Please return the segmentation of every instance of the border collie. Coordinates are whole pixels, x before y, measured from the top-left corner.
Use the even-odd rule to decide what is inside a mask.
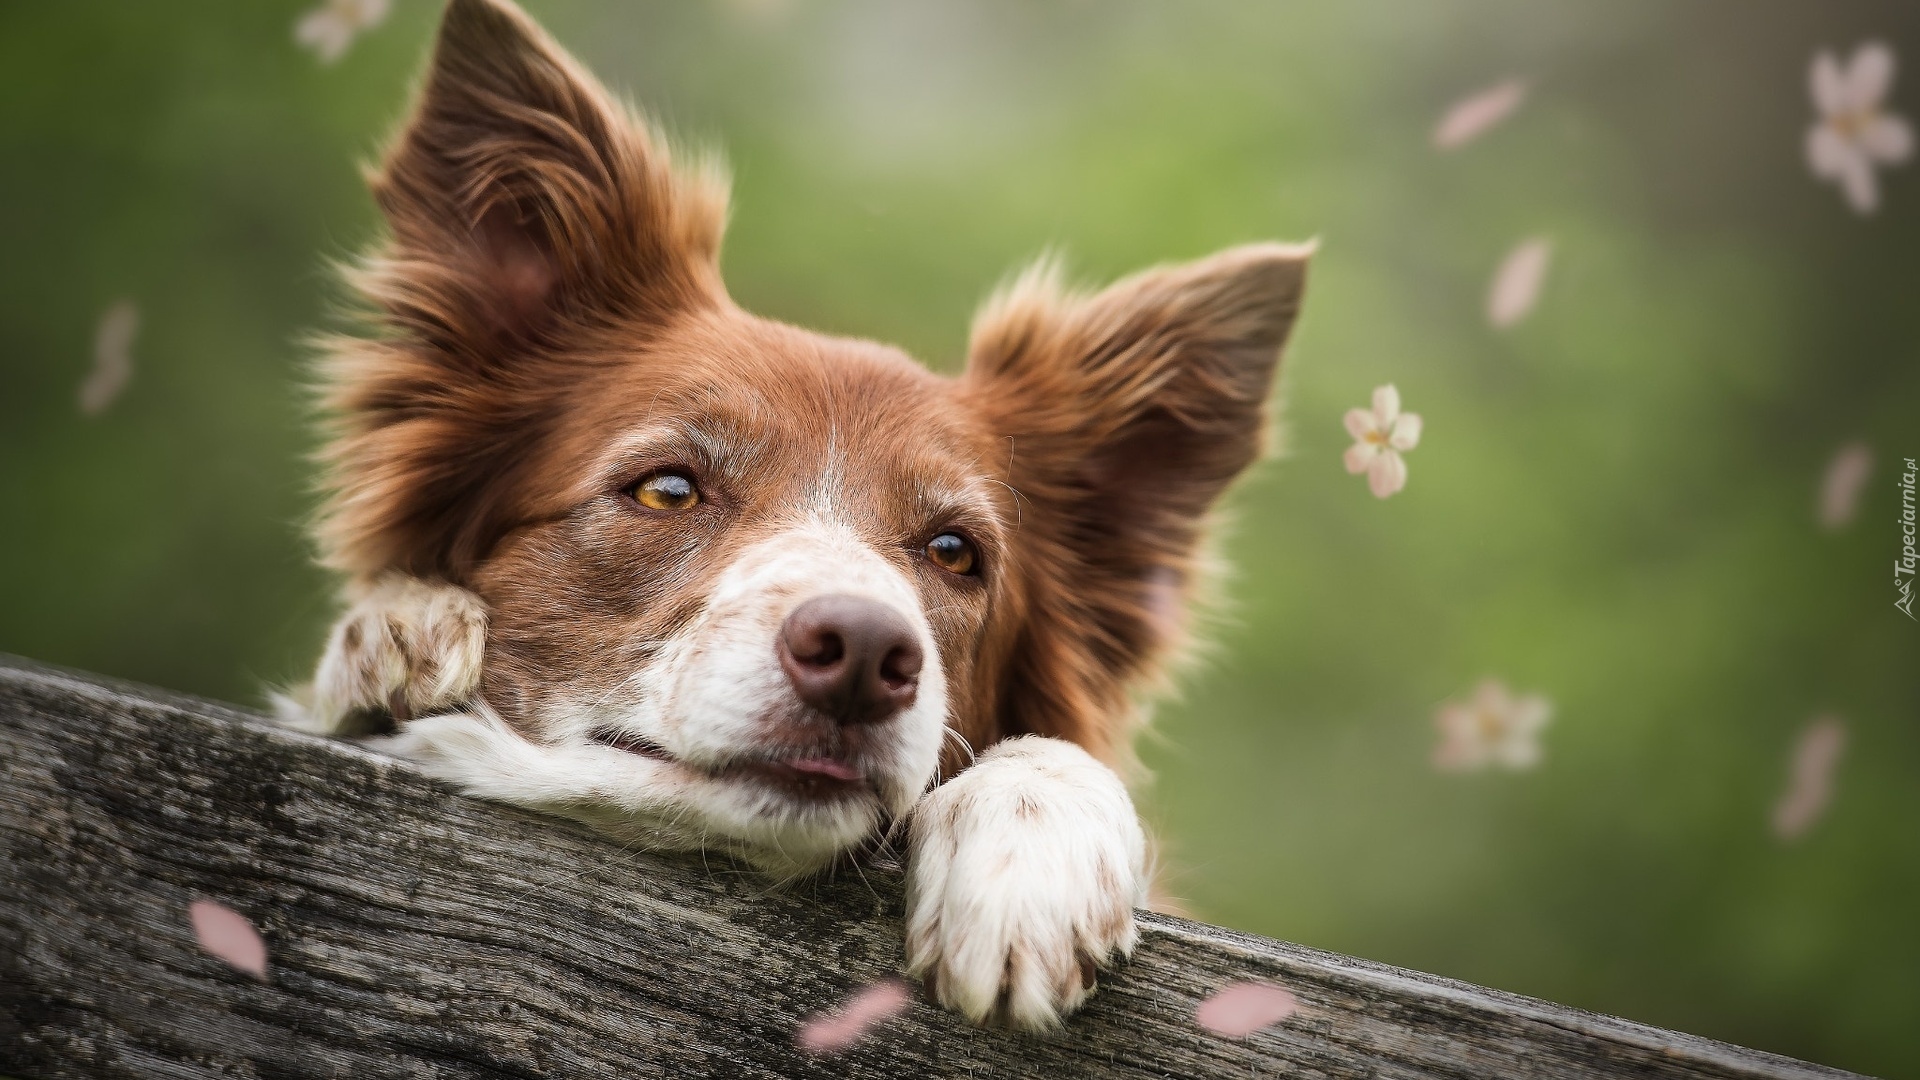
[[[349,605],[295,710],[302,725],[340,735],[385,731],[381,744],[467,792],[577,818],[642,847],[726,852],[781,880],[798,878],[906,835],[908,968],[938,1001],[974,1020],[1045,1029],[1082,1004],[1103,969],[1130,955],[1148,886],[1145,839],[1123,782],[1138,706],[1180,644],[1214,502],[1261,451],[1271,382],[1301,299],[1310,245],[1255,244],[1135,275],[1096,293],[1072,291],[1047,261],[1012,279],[975,317],[964,372],[937,376],[895,347],[816,333],[746,313],[727,295],[718,264],[729,193],[718,167],[684,161],[507,0],[451,0],[413,108],[369,180],[390,235],[347,273],[369,316],[364,332],[327,341],[321,375],[328,415],[327,500],[317,534],[326,564],[346,577]]]

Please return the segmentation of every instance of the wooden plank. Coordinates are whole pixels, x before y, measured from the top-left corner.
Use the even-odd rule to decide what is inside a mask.
[[[774,894],[734,866],[632,853],[573,824],[450,794],[395,761],[346,745],[282,731],[244,710],[0,657],[0,1071],[27,1077],[423,1077],[427,1076],[1070,1077],[1837,1077],[1843,1073],[1724,1044],[1178,919],[1147,915],[1139,953],[1062,1032],[1042,1037],[974,1029],[920,1000],[842,1055],[813,1056],[796,1048],[797,1026],[901,965],[901,891],[897,875],[872,871]],[[1278,983],[1300,999],[1297,1015],[1242,1040],[1212,1036],[1193,1021],[1199,1001],[1239,979]],[[198,950],[186,908],[206,896],[249,915],[269,943],[269,978],[263,985]]]

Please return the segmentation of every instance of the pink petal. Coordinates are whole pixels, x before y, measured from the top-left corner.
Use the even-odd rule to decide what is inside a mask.
[[[1819,499],[1818,520],[1822,527],[1832,531],[1851,523],[1857,513],[1860,491],[1872,472],[1873,454],[1866,444],[1856,441],[1841,447],[1830,461],[1822,480]]]
[[[1533,238],[1519,244],[1505,257],[1496,271],[1490,287],[1487,302],[1487,318],[1495,328],[1505,328],[1516,324],[1532,310],[1537,300],[1549,266],[1551,251],[1550,242],[1544,238]]]
[[[1826,716],[1813,721],[1802,733],[1791,759],[1789,784],[1775,808],[1772,822],[1775,833],[1782,840],[1791,841],[1803,836],[1820,818],[1831,798],[1833,776],[1846,744],[1845,724],[1838,717]]]
[[[1880,41],[1867,41],[1856,49],[1844,74],[1844,100],[1851,111],[1863,112],[1875,109],[1885,100],[1893,82],[1896,66],[1895,56],[1890,46]]]
[[[1454,701],[1449,701],[1439,706],[1434,715],[1435,725],[1442,733],[1451,737],[1471,732],[1475,727],[1473,719],[1474,709]]]
[[[1823,50],[1815,55],[1809,71],[1809,88],[1816,107],[1822,116],[1832,116],[1849,110],[1846,88],[1846,82],[1838,62],[1831,52]]]
[[[1542,757],[1542,752],[1538,742],[1532,738],[1510,733],[1494,750],[1494,755],[1498,763],[1510,769],[1529,769],[1539,764]]]
[[[1860,155],[1860,150],[1829,123],[1821,122],[1810,128],[1807,134],[1805,148],[1808,165],[1815,176],[1822,179],[1836,179],[1846,172],[1851,162]]]
[[[1484,765],[1487,749],[1480,737],[1476,708],[1454,702],[1446,702],[1434,713],[1434,723],[1441,736],[1441,741],[1434,751],[1432,761],[1435,768],[1446,771],[1461,771]]]
[[[1510,709],[1512,700],[1511,693],[1505,684],[1497,679],[1489,678],[1482,681],[1476,688],[1473,700],[1477,710],[1495,714],[1504,714]]]
[[[851,996],[836,1013],[816,1017],[805,1024],[798,1034],[798,1042],[803,1049],[815,1053],[835,1052],[853,1044],[871,1029],[902,1011],[911,1000],[911,993],[903,981],[890,979],[870,985]]]
[[[1383,452],[1383,448],[1373,443],[1360,442],[1350,446],[1343,456],[1346,471],[1353,475],[1366,471],[1379,454]]]
[[[208,953],[233,967],[262,981],[266,979],[267,950],[264,941],[246,918],[228,907],[207,899],[197,899],[190,906],[190,917],[200,946]]]
[[[1400,412],[1401,404],[1397,389],[1392,383],[1375,388],[1372,397],[1372,412],[1377,431],[1390,431]]]
[[[1518,734],[1531,735],[1541,731],[1551,719],[1553,709],[1551,702],[1541,695],[1534,694],[1519,699],[1513,703],[1510,722],[1511,729]]]
[[[332,65],[343,56],[352,40],[354,30],[336,13],[327,7],[307,13],[297,22],[295,28],[295,39],[298,44],[311,48],[323,64]]]
[[[1372,461],[1368,467],[1369,489],[1378,498],[1387,498],[1404,488],[1407,480],[1407,470],[1403,460],[1397,452],[1390,449],[1383,449]]]
[[[1433,751],[1432,766],[1443,771],[1462,771],[1480,764],[1484,749],[1473,735],[1471,721],[1458,706],[1451,706],[1436,714],[1435,720],[1442,739]]]
[[[1216,1035],[1229,1038],[1241,1038],[1292,1016],[1299,1008],[1297,998],[1285,989],[1268,984],[1249,982],[1238,982],[1229,985],[1210,996],[1196,1008],[1195,1019],[1199,1026]]]
[[[1873,166],[1864,153],[1858,153],[1847,162],[1847,166],[1839,178],[1848,203],[1855,212],[1864,215],[1874,214],[1879,204],[1879,190]]]
[[[93,367],[79,390],[79,407],[84,414],[94,416],[104,412],[122,392],[132,373],[133,360],[131,349],[139,328],[140,314],[138,307],[130,300],[121,300],[110,307],[100,318],[95,334]]]
[[[1432,133],[1432,143],[1437,149],[1448,150],[1460,147],[1484,134],[1513,114],[1524,101],[1528,91],[1526,82],[1519,79],[1510,79],[1474,93],[1455,102],[1445,113]]]
[[[1463,772],[1480,767],[1485,762],[1485,748],[1471,738],[1449,734],[1435,749],[1431,758],[1431,764],[1436,770],[1450,772]]]
[[[1858,134],[1859,145],[1874,161],[1884,164],[1897,164],[1909,159],[1913,150],[1913,139],[1911,129],[1901,117],[1880,113],[1865,124]]]
[[[1419,414],[1403,413],[1398,418],[1388,441],[1390,446],[1399,451],[1409,451],[1418,445],[1423,429],[1423,421]]]
[[[1379,430],[1372,412],[1367,409],[1348,409],[1343,418],[1343,423],[1349,435],[1357,441],[1364,441],[1367,436]]]

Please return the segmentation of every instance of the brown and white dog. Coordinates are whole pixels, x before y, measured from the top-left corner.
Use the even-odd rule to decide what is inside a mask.
[[[727,295],[717,267],[728,193],[717,169],[676,167],[663,143],[507,0],[452,0],[412,113],[370,181],[392,237],[349,275],[374,312],[372,333],[330,342],[322,373],[331,416],[330,495],[319,536],[327,564],[347,575],[349,601],[296,720],[332,734],[365,734],[374,715],[394,718],[384,745],[470,793],[576,817],[643,847],[724,851],[784,880],[854,857],[907,822],[908,965],[944,1004],[976,1020],[1046,1028],[1084,1001],[1100,967],[1129,954],[1147,885],[1144,837],[1122,780],[1136,703],[1180,640],[1209,508],[1261,449],[1270,383],[1301,298],[1308,247],[1258,244],[1135,276],[1091,296],[1067,291],[1045,264],[1005,287],[976,317],[965,374],[940,378],[892,347],[813,333],[744,313]]]

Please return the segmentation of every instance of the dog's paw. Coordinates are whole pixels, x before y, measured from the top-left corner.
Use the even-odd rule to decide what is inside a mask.
[[[1114,773],[1077,746],[1056,739],[1029,737],[1000,743],[982,755],[974,765],[928,795],[913,813],[908,878],[907,967],[939,1002],[978,1023],[1002,1023],[1029,1030],[1050,1029],[1082,1004],[1095,988],[1098,971],[1130,955],[1138,938],[1133,910],[1145,900],[1145,839],[1125,787]]]
[[[382,713],[400,721],[467,703],[478,691],[486,639],[487,615],[483,602],[467,590],[393,573],[381,578],[335,623],[306,701],[304,727],[337,733],[355,729],[358,718]]]

